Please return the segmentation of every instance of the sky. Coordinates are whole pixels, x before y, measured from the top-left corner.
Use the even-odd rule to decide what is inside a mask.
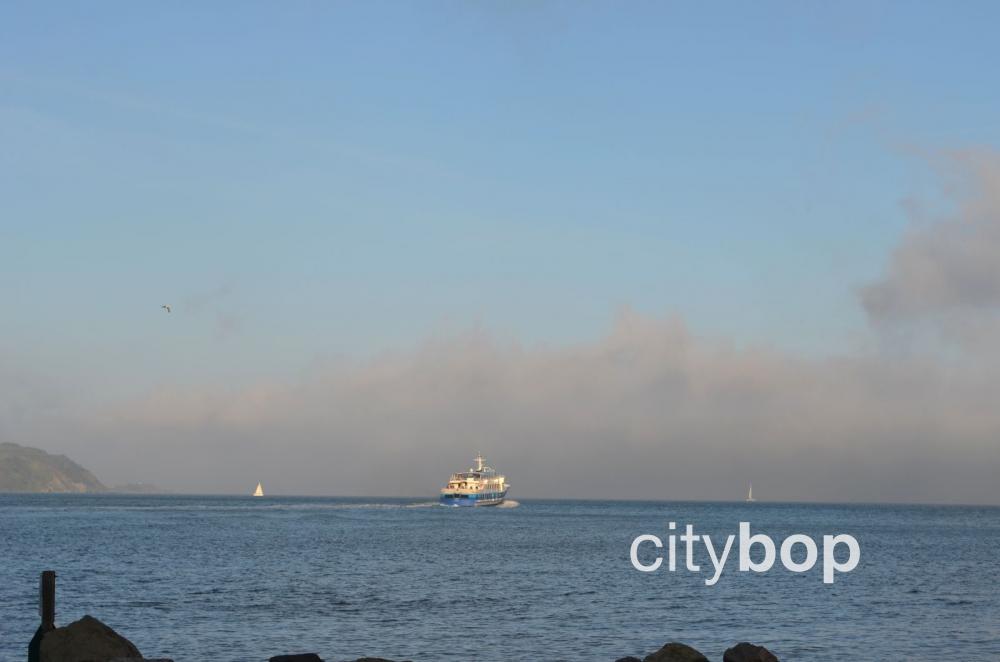
[[[993,407],[1000,389],[1000,90],[996,3],[896,3],[439,2],[431,3],[3,3],[0,18],[0,439],[69,454],[108,483],[147,481],[178,491],[243,492],[262,480],[271,493],[428,495],[480,450],[509,475],[519,497],[738,499],[751,479],[760,499],[1000,503],[1000,419]]]

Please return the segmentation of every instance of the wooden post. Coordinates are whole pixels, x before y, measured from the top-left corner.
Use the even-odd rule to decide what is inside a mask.
[[[49,570],[41,572],[40,587],[40,599],[39,608],[41,620],[41,627],[47,631],[55,628],[55,584],[56,572]]]
[[[41,573],[39,589],[39,612],[41,623],[29,645],[28,656],[28,662],[41,662],[40,649],[43,636],[48,632],[55,629],[55,583],[56,575],[55,571],[48,570]]]

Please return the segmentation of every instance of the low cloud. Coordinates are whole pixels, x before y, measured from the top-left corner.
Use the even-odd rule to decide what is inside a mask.
[[[751,479],[762,498],[797,500],[1000,502],[995,476],[1000,467],[996,438],[1000,425],[997,384],[972,370],[958,373],[929,360],[860,357],[805,361],[764,349],[739,348],[695,337],[678,318],[654,319],[625,310],[605,338],[570,348],[525,348],[479,332],[431,341],[411,350],[362,363],[329,367],[298,383],[273,383],[235,391],[164,390],[108,409],[88,427],[94,440],[127,439],[133,455],[111,460],[117,475],[143,460],[163,473],[154,479],[188,490],[242,491],[263,479],[272,492],[432,496],[441,481],[480,450],[510,475],[516,496],[613,498],[738,499]]]
[[[914,223],[893,253],[884,277],[860,290],[861,301],[870,319],[877,323],[908,322],[930,318],[946,319],[955,316],[995,316],[1000,307],[1000,154],[990,150],[971,150],[942,154],[935,160],[951,182],[947,190],[956,207],[953,213],[931,222],[923,221],[922,215],[914,213]]]

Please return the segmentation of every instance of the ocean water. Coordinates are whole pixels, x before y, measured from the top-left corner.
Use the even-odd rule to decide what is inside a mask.
[[[725,648],[743,639],[765,645],[783,660],[1000,660],[1000,509],[991,507],[538,501],[497,508],[447,509],[421,499],[380,499],[74,495],[0,495],[0,661],[22,660],[37,623],[38,574],[45,568],[58,571],[57,623],[65,624],[89,612],[134,641],[144,654],[184,661],[260,661],[278,653],[317,652],[329,662],[369,655],[419,662],[612,660],[628,654],[641,656],[672,640],[688,643],[718,662]],[[791,533],[805,533],[820,542],[820,564],[799,575],[780,565],[763,574],[738,572],[735,548],[717,585],[705,586],[710,562],[699,544],[702,573],[679,570],[638,573],[629,562],[630,541],[641,532],[666,538],[668,520],[720,539],[737,532],[740,520],[779,541]],[[822,535],[842,533],[854,535],[861,545],[861,564],[829,585],[822,583]]]

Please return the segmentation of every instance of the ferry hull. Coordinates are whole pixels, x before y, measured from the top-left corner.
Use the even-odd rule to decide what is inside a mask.
[[[462,494],[442,494],[440,497],[440,504],[445,506],[456,507],[471,507],[494,506],[502,504],[505,498],[506,490],[500,493]]]

